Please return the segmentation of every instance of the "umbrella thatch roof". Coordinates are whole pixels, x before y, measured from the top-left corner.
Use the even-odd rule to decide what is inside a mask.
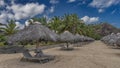
[[[74,41],[77,42],[82,42],[84,39],[84,37],[78,34],[76,34],[75,37]]]
[[[116,42],[117,46],[120,47],[120,37]]]
[[[75,36],[71,33],[68,31],[66,31],[61,34],[60,35],[60,41],[63,42],[74,42]]]
[[[28,42],[26,41],[57,41],[59,37],[58,36],[57,34],[52,31],[48,28],[40,24],[32,24],[30,25],[24,29],[22,30],[21,30],[15,34],[9,37],[8,39],[8,43],[20,42],[24,41]]]
[[[106,43],[109,43],[107,42],[111,43],[111,39],[115,41],[117,41],[118,37],[119,38],[116,34],[112,33],[112,34],[106,36],[101,39],[103,41]]]
[[[75,36],[75,42],[79,42],[90,41],[94,41],[94,39],[89,37],[77,34]]]

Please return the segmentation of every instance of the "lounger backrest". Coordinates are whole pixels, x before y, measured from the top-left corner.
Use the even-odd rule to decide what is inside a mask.
[[[32,56],[29,52],[29,50],[24,50],[23,53],[24,57],[32,57]]]

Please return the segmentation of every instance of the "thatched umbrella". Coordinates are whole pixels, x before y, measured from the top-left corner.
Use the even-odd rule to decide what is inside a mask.
[[[33,24],[31,25],[30,25],[24,29],[22,30],[21,30],[15,34],[9,37],[8,39],[8,43],[22,42],[27,42],[32,41],[36,42],[43,41],[57,41],[59,37],[58,36],[57,34],[52,31],[48,28],[40,24]]]
[[[39,46],[39,42],[44,41],[54,41],[54,42],[58,40],[59,38],[59,36],[48,28],[40,24],[32,24],[30,25],[24,29],[22,30],[21,30],[15,34],[9,37],[8,39],[8,43],[23,42],[32,42],[32,41],[37,43],[36,46],[37,44],[36,48]],[[42,49],[36,49],[36,53],[36,57],[43,56],[44,56],[44,55],[41,50]]]
[[[112,34],[106,36],[101,39],[104,43],[111,45],[113,45],[113,47],[115,43],[116,45],[117,39],[120,37],[116,34],[112,33]]]
[[[116,41],[116,44],[119,48],[120,46],[120,38]]]
[[[68,43],[73,43],[75,38],[75,36],[71,33],[68,31],[63,32],[65,33],[60,34],[60,41],[63,42],[67,43],[67,49],[69,47]]]
[[[84,37],[78,34],[76,34],[74,38],[75,38],[74,41],[75,43],[80,42],[82,42],[84,39]]]

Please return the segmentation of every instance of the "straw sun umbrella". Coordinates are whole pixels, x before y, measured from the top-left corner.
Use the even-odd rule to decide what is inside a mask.
[[[34,24],[30,25],[24,29],[22,30],[21,30],[15,34],[9,37],[8,39],[8,43],[24,42],[28,43],[27,42],[29,43],[30,42],[36,42],[36,50],[35,48],[36,56],[35,54],[36,57],[43,56],[44,56],[44,55],[41,49],[38,49],[39,43],[39,42],[44,41],[53,41],[54,42],[58,40],[59,38],[59,36],[48,28],[40,24]]]
[[[68,31],[63,32],[65,33],[60,34],[60,40],[61,42],[65,42],[67,44],[66,46],[68,49],[69,45],[68,43],[73,43],[75,38],[75,36],[71,33]]]
[[[54,42],[58,40],[58,38],[59,38],[57,34],[52,31],[48,28],[40,24],[34,24],[30,25],[24,29],[22,30],[21,30],[15,34],[13,35],[8,38],[8,43],[12,43],[21,42],[25,42],[34,41],[38,43],[40,41],[40,42],[43,41],[54,41]],[[36,45],[38,46],[39,44]]]
[[[83,42],[84,40],[84,36],[77,34],[76,33],[74,41],[75,43],[79,42]]]

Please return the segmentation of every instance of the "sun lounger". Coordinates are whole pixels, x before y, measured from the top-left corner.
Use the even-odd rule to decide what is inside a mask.
[[[47,55],[43,55],[40,57],[33,57],[29,52],[29,50],[24,50],[23,52],[23,56],[22,60],[25,61],[35,62],[44,63],[54,59],[54,56]]]

